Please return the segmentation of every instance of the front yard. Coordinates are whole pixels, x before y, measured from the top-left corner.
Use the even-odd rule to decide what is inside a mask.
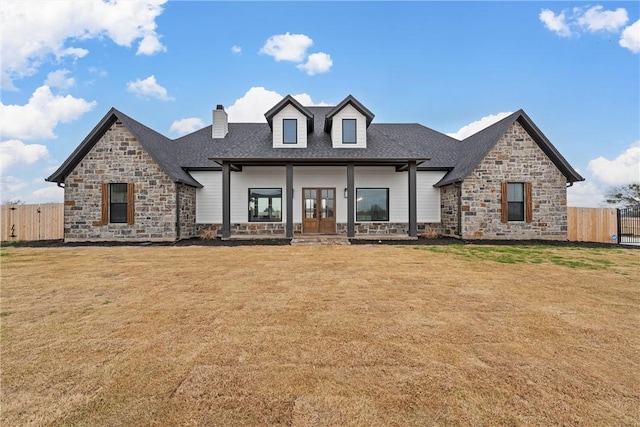
[[[441,425],[638,425],[640,421],[640,251],[612,248],[453,246],[122,247],[1,248],[1,342],[1,425],[255,425],[320,426],[351,425],[374,426]]]

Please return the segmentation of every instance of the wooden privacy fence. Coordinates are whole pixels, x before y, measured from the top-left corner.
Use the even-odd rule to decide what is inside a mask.
[[[568,240],[575,241],[609,243],[615,244],[618,243],[618,239],[617,208],[589,208],[567,207],[567,222]]]
[[[1,231],[0,241],[20,241],[43,240],[62,239],[64,232],[64,205],[61,203],[50,204],[30,205],[2,205],[0,213],[1,215]]]

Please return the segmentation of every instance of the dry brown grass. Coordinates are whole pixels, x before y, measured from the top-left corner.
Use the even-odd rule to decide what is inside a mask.
[[[2,248],[1,329],[1,425],[288,425],[295,426],[350,425],[377,426],[436,425],[637,425],[640,421],[639,351],[640,251],[563,248],[434,247],[382,246],[301,246],[295,247],[216,247]]]

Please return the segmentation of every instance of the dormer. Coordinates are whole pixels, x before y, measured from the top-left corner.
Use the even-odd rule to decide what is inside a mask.
[[[367,129],[374,117],[373,113],[366,108],[357,99],[350,95],[327,113],[325,121],[325,132],[330,132],[333,148],[366,148],[367,144]]]
[[[313,114],[292,97],[288,95],[264,115],[272,131],[273,141],[273,148],[307,148],[307,135],[313,131]]]

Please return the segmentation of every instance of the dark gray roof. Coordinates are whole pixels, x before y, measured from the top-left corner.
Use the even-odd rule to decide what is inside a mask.
[[[584,180],[566,161],[522,110],[517,112],[462,141],[457,140],[419,124],[371,124],[367,130],[367,148],[333,148],[330,134],[324,130],[327,116],[336,112],[336,107],[304,107],[297,105],[297,101],[285,98],[277,107],[281,108],[291,102],[314,121],[307,139],[307,148],[273,148],[272,132],[269,123],[229,123],[229,133],[223,138],[212,138],[212,127],[208,126],[191,134],[172,140],[145,126],[117,110],[112,108],[55,173],[46,180],[61,183],[116,120],[120,120],[158,164],[174,181],[197,187],[202,187],[187,171],[191,170],[218,169],[221,161],[229,161],[237,165],[261,163],[281,164],[288,162],[312,164],[355,162],[361,164],[404,164],[408,161],[417,161],[419,169],[449,171],[437,185],[441,186],[461,181],[467,176],[515,121],[519,121],[570,182]],[[349,96],[341,104],[357,102],[353,97]],[[366,109],[365,116],[373,118],[372,114]],[[273,109],[266,115],[275,114]]]
[[[245,124],[229,123],[229,133],[222,139],[212,139],[210,126],[201,130],[178,139],[174,143],[179,152],[181,165],[187,169],[211,166],[212,162],[207,163],[207,159],[224,160],[237,162],[264,161],[365,161],[380,162],[385,161],[430,160],[428,165],[444,168],[453,168],[456,160],[452,154],[454,145],[461,142],[418,124],[372,124],[367,130],[367,149],[355,148],[351,149],[333,148],[330,134],[324,131],[324,122],[326,115],[334,107],[306,107],[313,115],[315,123],[312,132],[308,134],[307,148],[273,148],[271,128],[266,124]]]
[[[52,182],[64,182],[65,178],[85,156],[110,127],[117,121],[121,122],[131,133],[156,162],[159,166],[173,181],[197,187],[202,186],[190,176],[176,161],[175,147],[170,139],[145,126],[114,108],[111,108],[103,118],[60,167],[46,180]]]
[[[526,114],[522,109],[514,113],[475,134],[468,137],[461,142],[457,155],[458,161],[454,169],[435,185],[442,186],[463,181],[486,156],[499,140],[517,120],[569,181],[569,182],[584,181],[583,177],[578,174]]]

